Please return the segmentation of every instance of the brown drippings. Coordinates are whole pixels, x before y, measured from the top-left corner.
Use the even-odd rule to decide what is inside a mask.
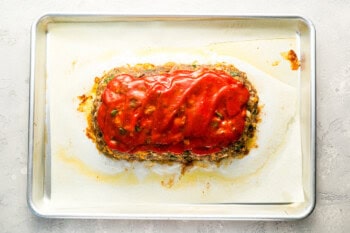
[[[211,186],[210,182],[206,182],[206,190],[209,190]]]
[[[295,50],[290,50],[287,52],[282,52],[281,55],[284,59],[289,61],[290,63],[291,70],[297,70],[299,68],[300,64],[300,63],[296,54],[294,51]]]
[[[275,61],[270,65],[274,66],[278,66],[280,62],[281,61]]]
[[[80,112],[84,112],[87,110],[85,110],[88,104],[88,101],[91,100],[92,100],[92,96],[91,95],[87,95],[83,94],[84,95],[78,96],[78,98],[80,101],[79,105],[77,109]]]
[[[93,132],[89,127],[87,127],[85,133],[88,138],[94,141],[96,140],[95,134]]]
[[[166,180],[162,180],[161,183],[162,186],[167,188],[171,188],[174,184],[175,183],[174,181],[174,177],[170,177],[170,178]]]
[[[94,82],[96,84],[98,84],[99,83],[101,79],[99,77],[95,77]]]

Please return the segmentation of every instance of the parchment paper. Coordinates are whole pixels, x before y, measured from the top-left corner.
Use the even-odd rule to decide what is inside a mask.
[[[299,123],[298,72],[289,70],[289,64],[281,59],[280,53],[296,47],[297,39],[287,32],[271,39],[271,32],[252,28],[240,30],[239,35],[226,21],[222,22],[155,22],[151,23],[137,22],[86,24],[56,24],[49,28],[47,56],[47,85],[50,120],[49,130],[51,143],[51,198],[54,204],[60,206],[91,206],[112,205],[120,203],[264,203],[299,202],[304,200],[302,184],[302,164]],[[262,109],[257,141],[258,148],[254,149],[245,157],[220,166],[213,165],[195,166],[182,175],[180,165],[162,165],[149,163],[117,161],[101,155],[85,134],[86,122],[85,115],[77,111],[79,103],[78,96],[88,92],[93,84],[94,78],[117,66],[147,62],[155,64],[162,64],[170,61],[184,63],[209,63],[224,62],[231,63],[246,73],[258,92]]]

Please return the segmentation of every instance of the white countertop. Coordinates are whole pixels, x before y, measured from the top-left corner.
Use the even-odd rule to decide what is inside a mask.
[[[71,1],[15,0],[13,1],[0,1],[0,125],[1,132],[0,139],[0,232],[145,232],[274,232],[350,232],[350,112],[346,109],[350,107],[350,2],[341,0],[323,1],[283,1],[279,0],[265,1],[212,1],[205,0],[179,1],[169,1],[155,0],[150,3],[123,0],[111,1]],[[195,221],[86,220],[45,219],[34,216],[27,207],[26,200],[28,109],[30,46],[30,27],[35,19],[48,12],[73,12],[77,13],[90,12],[103,13],[194,14],[283,14],[300,15],[310,19],[315,24],[317,41],[316,49],[317,55],[317,192],[317,203],[313,214],[304,220],[291,222]]]

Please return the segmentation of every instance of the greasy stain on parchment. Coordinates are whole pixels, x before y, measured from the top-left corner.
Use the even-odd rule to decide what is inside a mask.
[[[114,185],[136,185],[141,183],[144,184],[158,184],[167,189],[173,189],[173,190],[192,187],[194,185],[205,184],[202,191],[204,195],[208,190],[209,192],[212,183],[219,183],[223,185],[229,185],[233,183],[244,183],[252,177],[257,176],[266,164],[267,160],[253,173],[233,178],[225,176],[215,171],[207,171],[202,169],[190,170],[183,174],[165,174],[161,175],[154,172],[150,169],[148,174],[144,178],[140,179],[136,175],[133,167],[125,168],[124,171],[112,174],[103,172],[95,169],[85,163],[76,156],[70,153],[68,149],[60,148],[56,154],[57,158],[72,168],[79,173],[92,179],[98,182],[108,183]]]

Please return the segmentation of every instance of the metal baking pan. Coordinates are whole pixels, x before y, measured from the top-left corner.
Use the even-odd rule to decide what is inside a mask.
[[[52,218],[104,218],[127,219],[177,219],[238,220],[293,220],[307,217],[315,207],[315,103],[315,29],[310,21],[299,16],[265,15],[113,15],[87,14],[48,14],[41,17],[33,24],[31,38],[30,111],[29,117],[28,168],[27,198],[29,208],[38,216]],[[288,62],[278,59],[280,46],[286,45],[284,39],[289,38],[288,46],[292,46],[298,55],[301,65],[299,69],[291,73],[296,81],[292,81],[296,87],[298,95],[298,129],[300,133],[300,181],[302,187],[302,201],[290,201],[262,199],[247,199],[241,198],[213,201],[194,201],[188,194],[188,201],[165,201],[156,203],[147,201],[147,190],[144,191],[145,202],[140,202],[132,192],[131,187],[129,198],[127,186],[123,197],[112,194],[119,186],[107,182],[100,184],[100,178],[79,167],[60,165],[56,165],[53,146],[58,141],[53,129],[63,128],[68,135],[75,126],[60,122],[53,115],[67,115],[66,111],[54,103],[53,93],[64,93],[68,89],[74,89],[76,84],[74,80],[62,86],[55,85],[57,63],[51,63],[57,53],[67,45],[64,55],[71,59],[69,64],[73,67],[84,63],[89,64],[88,60],[79,60],[71,51],[79,44],[79,40],[97,33],[102,36],[98,44],[108,50],[105,45],[113,40],[115,44],[122,43],[117,49],[134,45],[137,36],[139,45],[145,44],[143,51],[149,50],[147,40],[154,39],[153,35],[145,34],[147,30],[157,34],[154,44],[165,47],[167,43],[157,39],[160,35],[167,40],[176,43],[188,33],[194,36],[181,42],[191,46],[197,43],[202,43],[200,35],[206,35],[212,39],[211,47],[206,47],[208,51],[219,50],[225,53],[233,52],[243,60],[274,76],[288,68]],[[67,29],[66,34],[60,34],[60,41],[65,46],[54,45],[53,29],[57,31]],[[99,48],[92,39],[88,44],[92,46],[89,55],[99,54]],[[89,187],[79,182],[93,183],[101,186]],[[110,195],[107,190],[102,194],[96,187],[112,190]],[[64,159],[72,164],[76,161],[69,156]],[[107,50],[101,59],[109,59],[110,55]],[[190,32],[198,29],[198,37]],[[286,83],[290,81],[281,76],[281,81]],[[116,38],[108,38],[108,33],[112,33]],[[108,30],[103,29],[100,25],[108,25]],[[263,193],[257,191],[256,196],[261,197]],[[64,75],[72,76],[69,69]],[[231,50],[227,50],[227,45],[232,45]],[[74,169],[80,170],[79,177]],[[268,57],[274,53],[278,54],[274,57]],[[261,59],[252,59],[260,55]],[[85,193],[90,199],[84,199]],[[76,27],[82,28],[78,33]],[[57,183],[66,185],[60,187]],[[179,30],[174,34],[173,30]],[[61,196],[57,198],[59,192]],[[108,201],[103,201],[107,197]]]

